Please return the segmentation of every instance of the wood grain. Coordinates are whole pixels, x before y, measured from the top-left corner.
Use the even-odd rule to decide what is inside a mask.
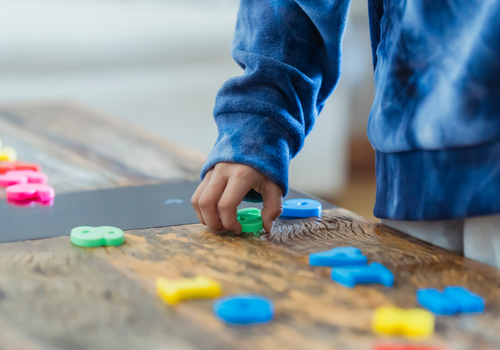
[[[345,349],[368,350],[380,342],[408,343],[405,339],[382,340],[369,329],[374,307],[391,304],[407,308],[416,306],[415,295],[417,288],[463,285],[486,298],[487,310],[484,314],[437,318],[436,336],[422,343],[460,350],[500,348],[500,271],[453,254],[342,209],[326,210],[320,218],[279,221],[272,233],[258,238],[240,238],[208,231],[202,224],[131,231],[126,233],[126,243],[120,247],[87,249],[72,246],[68,237],[0,244],[0,349],[167,349],[171,350],[210,349]],[[120,126],[73,106],[54,106],[11,107],[0,113],[1,137],[25,148],[32,161],[38,160],[57,181],[58,190],[65,191],[120,186],[135,183],[154,183],[165,180],[195,177],[201,163],[198,158],[180,148],[128,127]],[[221,282],[225,296],[236,293],[257,293],[271,298],[276,304],[276,320],[270,324],[256,327],[229,327],[216,320],[212,312],[213,300],[191,300],[173,307],[163,304],[154,293],[154,280],[158,275],[169,278],[190,277],[199,273]],[[395,273],[396,287],[360,286],[353,289],[344,288],[330,280],[328,268],[308,266],[307,257],[309,253],[347,245],[360,247],[370,260],[381,262]],[[106,143],[95,136],[75,138],[60,135],[66,130],[58,124],[79,125],[75,130],[112,136],[114,150],[101,150]],[[122,138],[126,147],[144,144],[137,168],[118,144]],[[72,174],[64,180],[60,173],[67,163],[70,169],[81,170],[82,178]],[[5,138],[4,125],[12,132]],[[4,117],[6,110],[17,117]],[[63,119],[71,114],[72,124]],[[107,131],[98,131],[100,122]]]
[[[4,144],[15,148],[21,160],[40,163],[57,193],[63,192],[157,183],[176,180],[197,180],[205,157],[169,141],[147,132],[129,123],[119,120],[70,104],[56,104],[54,105],[25,105],[0,107],[0,135]]]

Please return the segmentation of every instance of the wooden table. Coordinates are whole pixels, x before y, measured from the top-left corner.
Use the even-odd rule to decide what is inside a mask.
[[[380,339],[369,329],[374,307],[392,304],[406,308],[417,306],[414,296],[417,288],[463,285],[486,298],[487,311],[482,315],[437,318],[436,335],[422,344],[444,346],[448,349],[500,349],[500,270],[463,258],[342,209],[323,211],[322,218],[278,222],[272,234],[258,238],[242,238],[216,234],[199,225],[192,225],[130,231],[126,233],[126,243],[120,247],[85,249],[71,245],[68,237],[4,244],[0,245],[0,349],[107,349],[150,349],[154,350],[223,349],[311,349],[369,350],[378,342],[409,343],[404,339]],[[57,193],[198,178],[202,157],[130,125],[71,104],[6,106],[0,109],[0,136],[5,143],[16,148],[23,160],[41,163]],[[174,307],[163,304],[155,294],[154,281],[158,275],[170,278],[189,277],[201,274],[221,282],[225,294],[258,293],[275,301],[276,319],[271,324],[252,327],[228,327],[215,319],[212,312],[213,300],[186,301]],[[381,262],[395,273],[396,287],[360,286],[349,290],[329,280],[329,269],[309,266],[306,259],[309,253],[345,245],[360,247],[371,261]]]

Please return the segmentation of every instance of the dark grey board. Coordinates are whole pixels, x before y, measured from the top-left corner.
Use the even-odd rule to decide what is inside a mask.
[[[123,187],[110,189],[57,194],[52,206],[42,206],[35,204],[30,207],[20,207],[11,205],[4,199],[0,199],[0,243],[62,236],[69,235],[72,228],[79,226],[112,226],[127,230],[139,229],[199,223],[194,210],[189,200],[200,182],[180,182],[132,187]],[[297,191],[291,190],[287,198],[313,198],[320,201],[325,209],[336,207],[329,203]],[[240,207],[255,207],[262,208],[261,204],[244,202]]]

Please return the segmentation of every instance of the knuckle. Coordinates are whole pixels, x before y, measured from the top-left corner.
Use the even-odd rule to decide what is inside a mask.
[[[277,216],[281,215],[283,211],[283,207],[277,207],[276,209],[275,207],[273,214],[276,214]]]
[[[246,178],[251,177],[253,173],[253,169],[249,167],[245,166],[241,166],[237,168],[234,174],[236,178]]]
[[[219,210],[222,211],[229,211],[232,209],[233,205],[231,201],[229,200],[225,200],[223,199],[219,201],[218,206]]]
[[[222,162],[216,164],[213,169],[214,174],[217,174],[217,176],[221,176],[219,175],[224,174],[230,169],[230,165],[232,164]]]
[[[283,209],[279,207],[277,208],[270,208],[268,211],[270,217],[275,218],[279,217],[282,214],[283,210]]]
[[[206,209],[210,207],[212,203],[212,200],[209,198],[205,197],[201,197],[198,202],[199,207],[203,209]]]

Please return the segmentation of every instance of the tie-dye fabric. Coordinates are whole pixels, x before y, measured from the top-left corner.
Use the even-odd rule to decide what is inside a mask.
[[[376,90],[375,99],[368,121],[368,135],[376,151],[377,161],[377,200],[374,212],[377,217],[401,220],[437,220],[499,213],[500,166],[500,1],[494,0],[374,0],[368,1]],[[218,162],[235,162],[249,165],[262,172],[287,192],[289,162],[300,150],[325,102],[337,83],[340,73],[340,49],[350,0],[242,0],[232,50],[233,58],[245,70],[243,75],[229,80],[222,88],[217,97],[214,114],[219,130],[219,137],[202,171],[202,176]],[[251,192],[246,199],[254,201],[261,200],[259,193]]]
[[[437,1],[415,0],[386,0],[386,14],[381,22],[381,40],[377,50],[378,61],[375,74],[376,82],[376,95],[369,121],[369,137],[375,149],[384,152],[398,152],[418,149],[435,150],[446,148],[472,146],[500,139],[500,0],[441,0]]]

